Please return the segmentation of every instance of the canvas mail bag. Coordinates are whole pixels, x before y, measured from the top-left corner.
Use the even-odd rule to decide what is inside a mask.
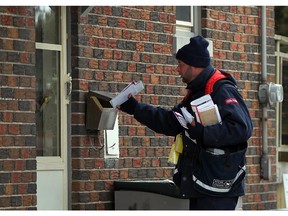
[[[200,192],[210,195],[220,195],[228,194],[232,190],[239,184],[241,183],[245,176],[246,172],[245,159],[245,155],[246,149],[241,150],[234,152],[224,151],[226,152],[222,154],[218,154],[210,150],[206,150],[202,148],[199,155],[199,168],[192,174],[192,178],[195,183],[194,188]]]

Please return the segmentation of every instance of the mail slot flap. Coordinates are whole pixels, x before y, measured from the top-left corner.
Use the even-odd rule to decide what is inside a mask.
[[[88,97],[95,96],[96,96],[102,105],[103,107],[108,108],[112,108],[112,105],[110,104],[110,100],[115,97],[115,95],[109,92],[101,91],[89,91],[88,93]]]
[[[89,91],[87,95],[86,117],[86,129],[95,130],[112,130],[114,127],[117,115],[117,109],[114,109],[110,103],[111,98],[115,97],[114,96],[114,95],[108,92],[98,91]]]

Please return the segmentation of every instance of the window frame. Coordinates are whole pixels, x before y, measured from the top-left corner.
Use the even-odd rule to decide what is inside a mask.
[[[191,22],[181,21],[176,19],[176,31],[174,37],[173,52],[175,55],[178,49],[179,49],[186,44],[189,40],[189,38],[194,36],[195,34],[194,30],[195,25],[195,21],[196,21],[194,17],[195,6],[187,6],[190,7],[191,15]]]
[[[186,7],[190,7],[191,18],[190,22],[179,20],[178,21],[176,17],[176,31],[177,33],[177,28],[181,28],[182,30],[186,30],[185,29],[192,32],[193,31],[194,23],[194,7],[192,6],[188,6]]]

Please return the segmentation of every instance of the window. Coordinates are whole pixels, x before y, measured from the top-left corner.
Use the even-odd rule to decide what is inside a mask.
[[[278,36],[277,34],[276,38],[278,46],[278,50],[276,51],[277,65],[276,83],[278,83],[282,84],[283,88],[284,95],[283,102],[278,105],[278,108],[279,114],[278,114],[280,126],[279,130],[279,140],[278,142],[280,147],[283,145],[288,147],[288,123],[287,125],[288,119],[288,98],[284,96],[288,95],[288,38],[283,36]]]
[[[288,97],[284,97],[283,99],[282,106],[282,140],[281,144],[288,148]],[[285,96],[288,96],[288,58],[284,58],[282,62],[282,81],[283,91]]]
[[[193,32],[193,7],[191,6],[176,6],[176,33],[174,43],[174,53],[176,53],[179,48],[180,48],[189,42],[189,39],[194,35]]]
[[[176,6],[176,34],[174,40],[174,47],[173,45],[174,51],[174,55],[177,51],[177,50],[186,44],[189,43],[189,39],[195,35],[201,35],[201,7],[199,6]],[[206,39],[209,43],[208,50],[210,54],[211,57],[213,57],[213,44],[212,40]]]
[[[276,49],[275,55],[276,59],[276,78],[275,83],[282,84],[283,90],[284,95],[282,103],[277,103],[275,111],[276,111],[276,133],[277,155],[277,161],[276,165],[277,171],[277,193],[278,191],[277,200],[277,204],[280,208],[284,208],[286,204],[282,201],[285,200],[285,190],[284,181],[285,177],[284,174],[288,172],[288,96],[288,37],[285,36],[275,35]]]
[[[188,31],[192,32],[193,22],[193,7],[189,6],[176,6],[176,22],[178,29],[180,26],[182,27]]]
[[[276,109],[277,114],[276,123],[277,126],[276,133],[277,134],[276,139],[278,146],[278,161],[288,161],[288,96],[287,98],[288,92],[288,37],[276,35],[275,37],[276,41],[276,68],[277,68],[276,75],[276,83],[282,84],[283,88],[284,97],[282,103],[278,103]]]

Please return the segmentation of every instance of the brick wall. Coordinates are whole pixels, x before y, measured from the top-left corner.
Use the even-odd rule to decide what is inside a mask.
[[[113,181],[120,179],[171,179],[173,167],[167,165],[167,158],[173,138],[157,134],[139,123],[129,115],[119,112],[120,138],[120,159],[104,159],[103,132],[98,133],[88,132],[85,128],[86,95],[89,89],[113,92],[119,92],[132,80],[143,80],[146,89],[136,97],[140,101],[165,107],[173,107],[185,94],[185,89],[175,69],[176,62],[172,54],[172,42],[175,31],[175,7],[164,6],[114,7],[94,7],[87,16],[81,16],[81,7],[72,7],[72,35],[72,65],[73,89],[71,105],[72,167],[72,209],[113,209]],[[34,7],[0,7],[0,181],[0,209],[36,209],[36,190],[35,85],[35,42]],[[214,41],[214,50],[213,65],[232,73],[238,81],[240,90],[248,105],[255,126],[253,135],[249,142],[247,157],[248,172],[246,194],[243,199],[243,210],[276,209],[276,174],[275,113],[273,109],[269,109],[268,134],[269,155],[272,163],[272,178],[268,180],[260,179],[260,160],[262,148],[262,117],[261,106],[258,101],[258,87],[261,81],[261,7],[228,6],[224,7],[202,7],[202,35]],[[268,81],[274,82],[275,65],[274,52],[274,7],[267,7],[267,63]]]
[[[241,93],[246,101],[254,123],[254,131],[252,137],[249,141],[249,148],[247,154],[247,176],[246,180],[247,184],[246,190],[246,194],[243,198],[243,209],[246,210],[276,209],[277,204],[276,183],[276,170],[275,121],[275,112],[269,109],[268,116],[269,117],[268,124],[268,152],[272,163],[271,172],[272,177],[268,180],[264,180],[260,178],[260,159],[262,151],[262,115],[261,106],[258,101],[258,87],[262,80],[261,71],[261,7],[225,6],[227,7],[205,7],[202,13],[206,16],[202,21],[203,35],[208,38],[211,38],[214,43],[214,50],[213,65],[230,72],[236,77]],[[274,54],[275,50],[274,37],[274,7],[267,7],[267,82],[275,82],[275,63]]]
[[[132,80],[143,80],[146,90],[136,97],[139,101],[164,106],[173,106],[185,93],[182,83],[174,69],[176,61],[172,55],[172,38],[175,33],[175,7],[96,7],[85,17],[79,17],[79,8],[74,8],[72,17],[73,41],[73,77],[74,83],[72,111],[72,126],[73,176],[72,197],[73,209],[113,209],[113,181],[119,179],[160,179],[171,178],[171,168],[167,163],[167,157],[173,138],[160,135],[141,125],[130,116],[119,112],[120,136],[120,159],[103,160],[103,149],[95,150],[91,148],[91,143],[100,149],[98,138],[103,139],[103,134],[97,135],[91,140],[85,129],[85,96],[89,89],[113,92],[119,92]],[[254,123],[254,130],[253,135],[249,142],[249,148],[247,154],[248,175],[246,180],[247,184],[246,194],[243,198],[243,209],[247,210],[266,209],[276,209],[276,152],[274,140],[275,136],[275,114],[273,110],[269,110],[269,147],[268,151],[272,162],[272,178],[268,180],[260,179],[260,160],[262,149],[262,117],[261,106],[258,101],[258,87],[261,82],[261,7],[225,6],[227,7],[202,7],[202,34],[214,42],[214,55],[212,63],[216,67],[232,73],[238,81],[238,85],[242,94],[246,101]],[[274,7],[267,7],[267,61],[268,81],[274,81],[275,65],[273,56],[274,52]]]
[[[0,7],[0,82],[1,86],[0,93],[0,209],[36,209],[36,170],[35,129],[35,58],[35,45],[34,12],[33,7]]]
[[[96,7],[85,17],[79,17],[78,7],[72,9],[73,48],[72,55],[73,68],[72,121],[72,162],[73,166],[72,203],[73,209],[113,209],[113,182],[118,179],[171,179],[171,168],[167,163],[167,158],[173,138],[157,134],[139,123],[129,115],[119,112],[119,121],[120,129],[119,133],[120,159],[103,159],[103,151],[100,147],[97,134],[89,136],[85,128],[85,97],[89,89],[112,92],[119,92],[132,80],[142,80],[146,89],[137,96],[138,100],[156,105],[169,106],[174,106],[183,94],[182,83],[174,69],[175,60],[172,56],[172,50],[173,36],[175,32],[175,7],[149,6],[147,7]],[[93,149],[90,145],[96,145],[97,150]],[[103,134],[100,134],[100,140],[103,141]]]

